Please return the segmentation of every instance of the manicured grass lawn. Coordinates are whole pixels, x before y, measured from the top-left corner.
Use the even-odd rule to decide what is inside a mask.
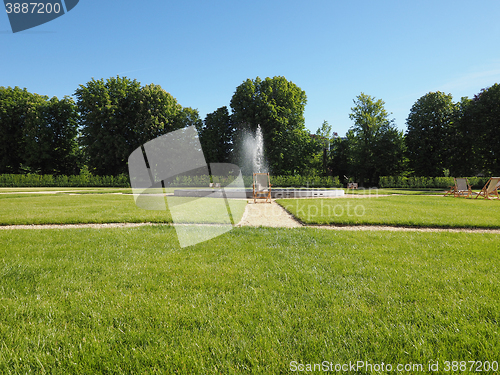
[[[379,195],[432,195],[444,195],[444,189],[410,189],[394,188],[390,188],[372,189],[369,188],[365,189],[343,189],[346,194],[366,195],[370,195],[374,196]]]
[[[111,194],[105,194],[106,189],[97,194],[83,194],[79,195],[65,194],[0,194],[0,225],[37,224],[55,224],[94,223],[140,222],[171,223],[172,219],[169,211],[157,211],[140,209],[136,206],[132,195]],[[231,210],[236,223],[240,219],[244,211],[246,201],[231,200]],[[197,216],[197,210],[207,212],[206,199],[204,203],[200,201],[191,206],[184,221]],[[204,218],[208,222],[219,222],[219,216],[215,210],[212,215]],[[186,199],[176,197],[172,199],[181,203]],[[227,213],[226,207],[221,207]]]
[[[365,224],[378,225],[412,226],[435,227],[500,228],[500,200],[471,199],[435,196],[390,196],[388,197],[329,199],[287,199],[277,200],[277,202],[302,221],[309,224],[326,224],[359,225]]]
[[[230,373],[288,373],[292,361],[307,363],[363,361],[374,363],[426,363],[433,361],[458,360],[495,361],[500,351],[500,269],[499,236],[491,234],[388,232],[339,232],[309,228],[294,229],[238,228],[220,237],[180,250],[173,227],[154,226],[126,229],[5,230],[0,235],[0,373],[183,373],[187,374]]]
[[[27,224],[50,224],[54,223],[67,224],[77,223],[136,222],[171,222],[169,211],[151,211],[139,209],[135,204],[133,196],[129,195],[107,194],[86,194],[80,195],[58,194],[33,195],[29,194],[17,194],[13,195],[0,195],[0,225]]]
[[[29,230],[0,230],[0,373],[182,373],[186,374],[231,373],[291,373],[291,362],[308,363],[364,361],[391,364],[422,364],[426,370],[429,361],[439,361],[442,374],[445,361],[500,361],[500,268],[499,235],[475,233],[349,232],[310,228],[291,229],[237,228],[212,240],[180,249],[174,227],[161,225],[136,228]],[[416,196],[396,196],[360,199],[303,199],[278,201],[303,221],[313,223],[403,225],[441,227],[500,227],[500,202],[426,196],[410,193]],[[13,224],[131,222],[171,223],[169,211],[146,211],[136,207],[132,196],[111,193],[129,193],[130,189],[100,189],[85,189],[82,195],[54,194],[19,194],[0,195],[0,225]],[[245,201],[230,200],[235,222],[243,213]],[[194,204],[185,208],[186,222],[207,206]],[[219,216],[215,210],[206,217],[216,223]],[[182,205],[184,197],[169,202]]]
[[[114,193],[130,193],[133,191],[129,188],[89,188],[81,187],[83,188],[63,187],[20,187],[16,188],[12,187],[0,187],[0,193],[25,193],[42,192],[46,193],[53,192],[66,192],[82,194]]]

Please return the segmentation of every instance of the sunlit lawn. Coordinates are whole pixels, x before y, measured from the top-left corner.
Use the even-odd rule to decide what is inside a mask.
[[[363,361],[395,364],[440,362],[440,370],[448,360],[498,361],[500,349],[500,270],[499,235],[480,233],[442,233],[334,231],[316,228],[283,229],[257,228],[236,228],[218,238],[180,249],[174,227],[160,224],[172,222],[169,211],[145,211],[136,207],[132,196],[108,189],[98,189],[97,194],[20,194],[0,195],[0,224],[111,222],[153,222],[159,224],[140,228],[0,230],[0,373],[28,373],[95,374],[106,373],[259,374],[290,373],[291,362],[308,363]],[[500,202],[426,196],[395,196],[374,198],[279,200],[302,220],[313,223],[473,227],[500,227],[498,216]],[[184,209],[186,222],[207,205],[195,202]],[[246,201],[231,200],[231,211],[236,220],[243,214]],[[221,212],[214,210],[203,217],[209,222],[217,222]],[[174,198],[172,206],[188,202],[185,198]],[[224,212],[226,205],[216,205]]]
[[[41,224],[110,223],[135,222],[171,223],[172,219],[169,210],[145,210],[137,207],[132,195],[126,195],[107,190],[102,190],[96,194],[91,194],[87,191],[84,195],[79,193],[78,189],[74,189],[72,194],[68,193],[54,194],[0,194],[0,225]],[[222,200],[214,199],[212,204],[205,199],[195,200],[185,211],[185,215],[178,222],[194,221],[198,218],[207,223],[219,223],[223,214],[227,216],[227,207],[219,204]],[[245,200],[231,200],[231,209],[235,222],[238,222],[242,215],[246,204]],[[184,203],[187,198],[175,197],[169,197],[170,202]],[[218,209],[207,210],[207,207],[214,207]],[[164,206],[168,208],[166,199]]]
[[[366,195],[370,195],[374,196],[379,195],[432,195],[444,195],[444,189],[414,189],[392,188],[383,188],[377,189],[367,188],[365,189],[362,188],[358,189],[344,189],[345,194]]]
[[[309,224],[368,225],[384,225],[438,227],[500,228],[500,200],[471,199],[436,196],[373,196],[369,198],[316,199],[288,199],[276,200],[280,204],[303,222]]]
[[[499,235],[454,233],[340,232],[310,228],[294,229],[239,228],[212,240],[182,249],[178,246],[173,227],[165,226],[125,229],[1,230],[0,238],[0,373],[172,373],[195,374],[220,373],[288,373],[292,361],[307,363],[365,361],[376,363],[423,363],[450,360],[496,360],[500,351],[500,255],[498,251]]]

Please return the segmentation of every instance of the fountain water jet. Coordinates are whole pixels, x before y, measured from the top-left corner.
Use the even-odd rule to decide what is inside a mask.
[[[258,125],[255,135],[250,131],[245,134],[243,140],[243,163],[247,173],[249,174],[258,173],[268,173],[268,168],[264,154],[264,144],[262,131],[260,125]]]

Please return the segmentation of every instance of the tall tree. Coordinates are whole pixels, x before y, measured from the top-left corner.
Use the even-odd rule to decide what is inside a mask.
[[[135,94],[138,99],[138,110],[134,117],[132,117],[133,134],[130,142],[140,144],[144,143],[166,133],[183,127],[182,121],[178,118],[183,108],[172,95],[167,92],[158,85],[150,84],[138,89],[138,93],[132,93],[132,98]]]
[[[356,177],[362,185],[363,183],[377,184],[379,176],[384,175],[397,173],[402,170],[404,161],[403,156],[404,151],[402,142],[403,134],[397,130],[394,124],[394,120],[389,120],[389,113],[384,109],[385,102],[380,99],[377,100],[373,97],[362,93],[353,100],[355,106],[351,108],[350,119],[354,121],[354,125],[350,129],[347,134],[348,141],[350,148],[352,164]]]
[[[14,173],[31,172],[49,174],[70,174],[75,172],[77,168],[77,146],[76,142],[77,126],[77,116],[76,107],[72,99],[67,97],[59,101],[56,97],[50,99],[46,96],[30,93],[25,89],[0,87],[0,173]]]
[[[475,145],[476,159],[478,163],[478,167],[484,174],[500,175],[500,136],[499,132],[500,124],[500,84],[496,83],[490,87],[483,90],[473,98],[472,102],[468,109],[472,112],[472,125],[471,129]]]
[[[25,125],[28,111],[33,95],[25,89],[21,89],[16,86],[15,88],[7,87],[0,87],[0,173],[20,173],[21,169],[25,147],[23,132]]]
[[[462,97],[460,102],[455,104],[454,112],[451,120],[445,132],[443,143],[446,146],[443,151],[443,162],[444,168],[448,169],[451,176],[471,176],[480,172],[480,161],[478,158],[477,146],[474,129],[474,118],[472,101],[466,97]]]
[[[341,181],[349,182],[349,178],[355,176],[355,170],[353,166],[352,154],[353,156],[352,144],[348,137],[339,137],[333,139],[331,150],[330,164],[330,168],[333,176],[338,176]]]
[[[190,108],[184,108],[168,93],[159,86],[153,84],[142,87],[139,82],[123,77],[113,77],[106,80],[92,80],[78,88],[75,93],[80,114],[80,123],[82,127],[82,143],[85,151],[86,161],[91,171],[99,175],[114,175],[127,172],[126,162],[131,152],[142,144],[161,135],[189,125],[199,125],[200,120],[197,111]]]
[[[446,151],[449,147],[447,135],[454,116],[456,107],[452,100],[451,94],[447,95],[439,91],[437,92],[431,92],[419,98],[413,106],[407,119],[406,143],[409,161],[409,166],[417,176],[443,176],[443,168],[450,168],[446,161]]]
[[[77,133],[77,120],[78,116],[73,99],[67,96],[60,100],[53,96],[49,101],[48,97],[34,94],[32,107],[28,113],[28,118],[24,130],[25,142],[24,165],[32,171],[44,174],[74,174],[78,172],[78,147],[76,139]]]
[[[209,163],[222,163],[231,161],[231,154],[233,150],[233,144],[234,128],[227,107],[223,106],[212,113],[207,114],[202,127],[199,130],[200,141],[205,155],[206,161]]]
[[[237,133],[235,138],[238,143],[244,131],[256,132],[257,126],[261,126],[264,140],[265,156],[269,164],[271,172],[277,174],[287,174],[300,173],[304,171],[313,152],[313,144],[309,135],[305,128],[304,109],[307,101],[305,92],[295,84],[282,77],[267,78],[263,81],[258,77],[254,80],[248,79],[238,86],[231,100],[232,117]]]
[[[139,146],[142,140],[137,135],[139,125],[137,121],[140,110],[140,83],[135,80],[131,80],[127,78],[115,77],[105,80],[97,80],[93,79],[85,85],[80,85],[75,94],[80,115],[81,133],[81,140],[88,166],[91,171],[99,175],[116,175],[127,171],[125,162],[132,151]]]
[[[315,150],[313,157],[313,165],[315,170],[326,176],[330,174],[331,170],[329,167],[329,163],[331,151],[331,146],[333,143],[333,138],[339,135],[336,133],[332,133],[332,126],[325,120],[320,127],[319,127],[314,135],[312,135],[316,145]]]

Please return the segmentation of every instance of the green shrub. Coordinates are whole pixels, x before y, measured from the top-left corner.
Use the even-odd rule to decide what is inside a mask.
[[[380,188],[442,188],[444,189],[454,185],[454,181],[453,177],[413,177],[391,176],[380,176],[379,183]],[[488,177],[467,177],[469,183],[473,189],[481,189],[486,183],[488,181]]]
[[[56,176],[50,175],[24,174],[4,174],[0,175],[0,187],[130,187],[129,179],[127,175],[123,174],[116,176],[95,176],[89,173],[82,173],[79,175],[72,175],[68,176],[62,175]]]
[[[292,187],[315,188],[323,188],[340,187],[342,186],[338,178],[315,176],[302,176],[298,175],[290,176],[277,176],[271,175],[271,184],[276,187]],[[168,184],[169,187],[208,187],[210,182],[208,176],[177,176],[173,181]],[[234,180],[235,176],[212,176],[212,182],[221,183],[222,186],[226,186]],[[251,187],[253,182],[253,176],[243,176],[243,179],[245,187]]]
[[[55,176],[51,175],[23,174],[4,174],[0,175],[0,187],[130,187],[129,175],[125,174],[121,174],[117,176],[94,176],[88,170],[83,168],[79,175],[72,175],[68,176],[64,175]],[[328,188],[337,187],[342,187],[338,177],[308,176],[292,175],[294,176],[277,176],[271,175],[271,184],[276,187]],[[177,176],[168,184],[168,187],[208,187],[210,182],[220,182],[222,186],[226,186],[234,180],[234,176],[196,176]],[[243,176],[244,184],[247,187],[252,187],[253,176]]]

